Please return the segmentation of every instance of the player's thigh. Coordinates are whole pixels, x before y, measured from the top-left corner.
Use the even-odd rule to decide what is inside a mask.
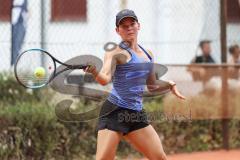
[[[142,128],[135,131],[133,131],[123,137],[132,145],[132,146],[143,154],[148,158],[151,160],[156,160],[154,159],[161,160],[166,160],[166,155],[163,149],[161,141],[158,135],[154,129],[151,125],[147,125],[149,126]]]
[[[103,129],[98,131],[97,142],[97,148],[96,159],[99,160],[110,160],[114,159],[114,158],[118,144],[122,137],[120,133],[106,129]]]

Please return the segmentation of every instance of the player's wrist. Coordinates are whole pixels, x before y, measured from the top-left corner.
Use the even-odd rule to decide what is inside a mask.
[[[96,71],[94,71],[91,73],[95,79],[98,77],[98,72]]]
[[[176,83],[173,81],[168,81],[170,91],[171,90],[172,90],[175,85],[176,87]]]

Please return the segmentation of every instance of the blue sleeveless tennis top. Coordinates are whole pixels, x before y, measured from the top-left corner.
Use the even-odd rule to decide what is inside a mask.
[[[128,51],[128,52],[131,56],[131,59],[128,63],[116,65],[116,69],[114,74],[113,77],[112,84],[113,82],[113,87],[110,94],[107,99],[114,104],[120,107],[126,108],[134,110],[141,111],[143,106],[142,103],[142,97],[144,89],[146,84],[146,80],[150,73],[153,65],[151,56],[139,45],[139,46],[147,56],[150,59],[147,62],[144,58],[137,56],[131,48],[128,48],[124,42],[123,42],[119,44],[120,47]]]

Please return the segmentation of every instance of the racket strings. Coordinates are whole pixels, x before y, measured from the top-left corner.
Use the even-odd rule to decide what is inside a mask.
[[[55,70],[55,64],[52,58],[47,54],[43,51],[35,49],[33,50],[29,50],[22,53],[19,57],[16,63],[15,68],[15,75],[18,81],[24,86],[28,88],[39,88],[49,83],[50,80]],[[41,61],[44,56],[44,63],[42,62]]]

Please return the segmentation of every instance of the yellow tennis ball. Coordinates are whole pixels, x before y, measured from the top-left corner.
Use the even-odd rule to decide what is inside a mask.
[[[44,77],[46,73],[44,68],[42,67],[37,67],[34,72],[35,77],[40,78]]]

